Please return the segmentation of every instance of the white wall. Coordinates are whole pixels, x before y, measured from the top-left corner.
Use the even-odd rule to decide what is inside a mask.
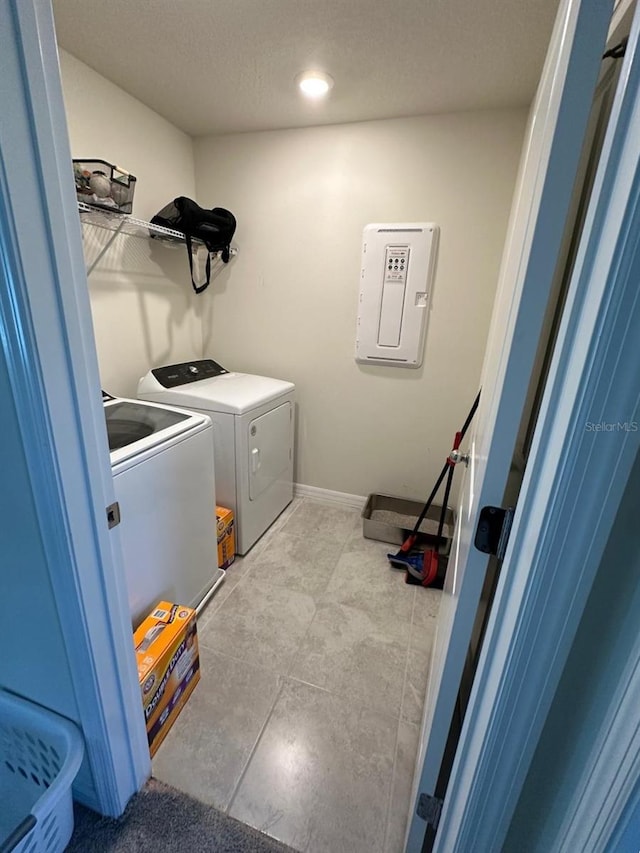
[[[118,236],[104,258],[88,278],[102,386],[117,395],[135,396],[138,378],[152,366],[186,360],[201,355],[201,334],[200,305],[193,296],[185,247],[167,248],[151,241]],[[195,185],[192,142],[190,137],[68,53],[60,51],[61,70],[72,157],[103,159],[125,168],[137,177],[133,213],[137,218],[148,219],[177,195],[195,196]],[[95,259],[107,233],[92,226],[84,226],[85,254],[89,262]]]
[[[476,393],[526,118],[524,109],[433,116],[284,131],[240,134],[194,141],[198,199],[203,206],[225,206],[237,214],[239,255],[220,273],[204,297],[204,353],[230,368],[293,380],[298,390],[297,482],[350,493],[388,492],[420,498],[429,492]],[[366,223],[383,221],[434,221],[441,226],[440,248],[424,366],[416,370],[356,365],[353,358],[362,229]]]
[[[170,249],[150,241],[119,236],[88,279],[102,386],[116,395],[135,396],[137,380],[149,367],[207,355],[232,368],[290,379],[298,385],[297,482],[358,494],[384,491],[421,498],[429,489],[476,392],[526,116],[521,110],[457,114],[192,140],[152,111],[63,50],[61,68],[72,155],[116,162],[138,176],[133,215],[148,219],[177,194],[197,197],[202,205],[229,207],[239,220],[235,242],[241,251],[201,298],[192,295],[185,247]],[[417,370],[357,366],[353,356],[362,227],[370,221],[437,221],[442,232],[424,367]],[[104,231],[85,225],[85,254],[91,263],[107,236]]]

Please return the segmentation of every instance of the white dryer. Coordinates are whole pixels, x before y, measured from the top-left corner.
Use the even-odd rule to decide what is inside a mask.
[[[237,554],[244,555],[293,499],[293,474],[295,386],[289,382],[261,376],[230,372],[212,360],[206,359],[152,369],[138,384],[138,398],[177,406],[210,416],[214,426],[214,449],[217,503],[233,510],[235,517]]]

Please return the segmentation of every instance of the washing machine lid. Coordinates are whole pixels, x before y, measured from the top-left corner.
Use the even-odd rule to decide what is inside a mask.
[[[190,381],[186,384],[164,387],[154,375],[155,371],[150,371],[140,382],[138,388],[138,396],[142,399],[157,401],[208,411],[241,415],[275,399],[292,393],[295,389],[294,383],[256,375],[229,372],[212,377],[208,377]]]
[[[155,448],[159,445],[181,437],[185,433],[205,427],[210,421],[205,417],[159,405],[122,398],[112,398],[104,401],[104,408],[111,462],[112,467]]]

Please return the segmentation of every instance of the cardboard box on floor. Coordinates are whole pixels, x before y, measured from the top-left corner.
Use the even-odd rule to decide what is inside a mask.
[[[170,602],[160,601],[135,632],[134,639],[140,684],[150,752],[152,757],[164,739],[199,680],[199,656],[195,610]]]
[[[217,544],[218,558],[218,565],[220,569],[225,569],[234,562],[235,555],[235,550],[234,515],[232,510],[216,505]]]

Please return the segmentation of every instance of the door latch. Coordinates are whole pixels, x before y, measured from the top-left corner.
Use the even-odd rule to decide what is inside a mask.
[[[416,809],[416,814],[435,830],[437,830],[443,805],[443,800],[437,797],[422,793],[420,793]]]
[[[514,508],[506,508],[491,506],[486,506],[481,509],[474,540],[475,547],[483,553],[494,555],[503,560],[505,555],[514,514]]]
[[[121,520],[120,509],[119,504],[117,501],[106,507],[106,511],[108,526],[109,529],[111,529],[119,524]]]

